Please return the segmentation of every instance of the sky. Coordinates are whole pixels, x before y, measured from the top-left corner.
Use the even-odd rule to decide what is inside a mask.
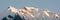
[[[60,11],[60,0],[0,0],[0,19],[5,16],[10,14],[13,15],[10,11],[7,10],[8,5],[9,6],[12,6],[18,9],[23,8],[25,6],[37,7],[38,8],[46,9],[46,8],[50,10],[50,11],[54,11],[54,12],[58,10],[59,13]],[[7,11],[9,12],[6,12]]]

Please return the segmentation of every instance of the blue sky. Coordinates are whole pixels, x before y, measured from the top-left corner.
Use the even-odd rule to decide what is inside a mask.
[[[11,13],[8,11],[10,13],[1,13],[2,11],[7,10],[8,5],[9,6],[13,6],[18,9],[24,7],[25,6],[29,6],[36,7],[44,9],[48,8],[50,11],[57,11],[57,9],[59,13],[60,11],[60,0],[0,0],[0,18],[2,18],[2,17],[7,15]]]

